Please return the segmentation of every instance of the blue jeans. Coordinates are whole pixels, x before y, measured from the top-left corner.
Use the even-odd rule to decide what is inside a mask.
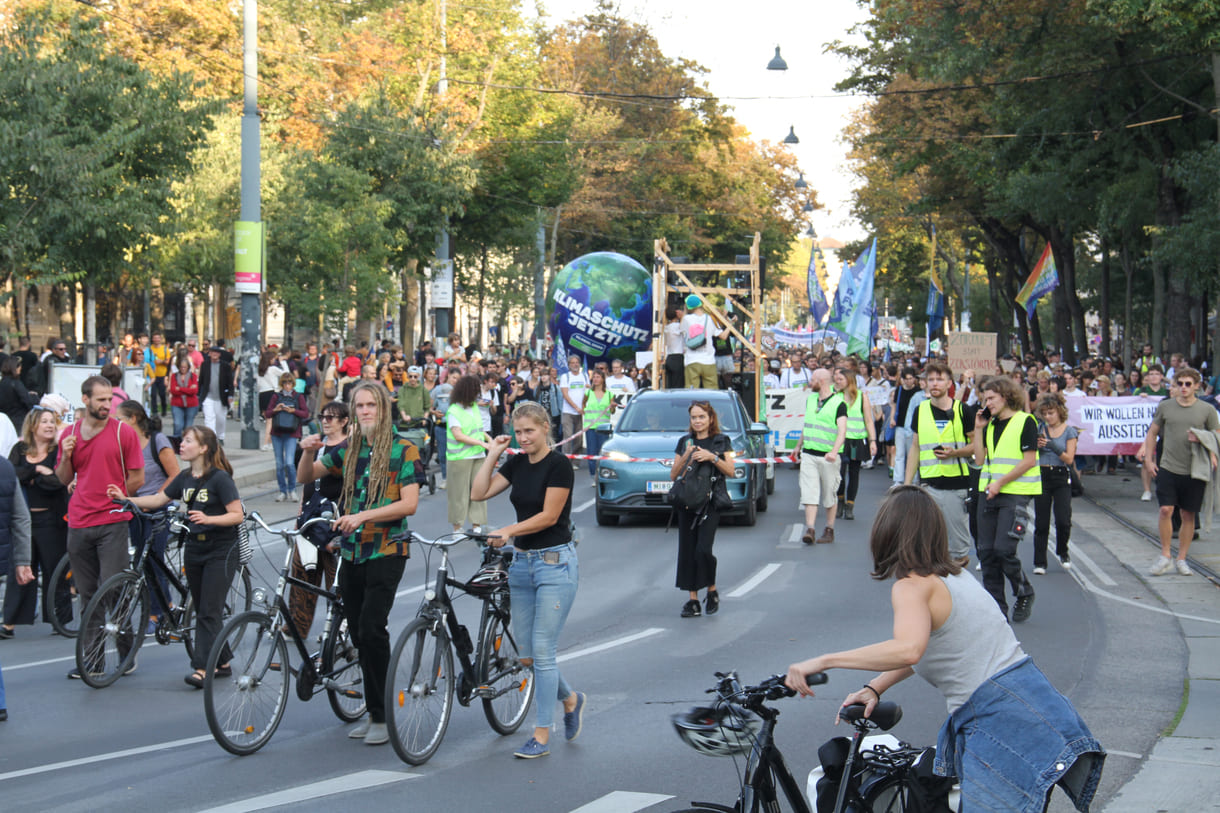
[[[586,454],[592,456],[600,455],[602,447],[606,439],[606,435],[593,430],[586,430],[585,434],[586,442]],[[594,475],[600,461],[594,460],[588,460],[588,464],[590,475]]]
[[[565,700],[573,691],[560,674],[556,661],[558,637],[575,598],[578,582],[578,562],[575,547],[571,543],[541,550],[516,550],[508,574],[512,606],[512,626],[521,658],[532,658],[536,692],[536,727],[549,728],[554,721],[555,700]],[[545,553],[558,553],[559,563],[548,564],[542,559]]]
[[[187,407],[172,406],[172,410],[174,430],[173,435],[180,438],[184,429],[192,425],[199,410],[199,406]]]
[[[296,488],[296,467],[294,463],[295,452],[298,444],[298,438],[290,435],[280,435],[272,434],[273,453],[276,464],[277,479],[280,492],[286,494],[290,493]]]
[[[433,429],[433,441],[442,477],[447,477],[446,452],[447,436],[446,438],[447,427],[443,424],[436,424]]]

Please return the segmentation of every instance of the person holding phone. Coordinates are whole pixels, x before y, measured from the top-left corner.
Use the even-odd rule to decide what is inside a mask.
[[[1063,396],[1047,394],[1038,399],[1035,409],[1040,418],[1038,444],[1042,491],[1035,499],[1034,564],[1033,574],[1040,575],[1046,574],[1050,520],[1053,511],[1056,533],[1056,554],[1065,569],[1071,569],[1068,548],[1072,517],[1070,468],[1074,463],[1078,435],[1077,428],[1067,425],[1068,411]]]

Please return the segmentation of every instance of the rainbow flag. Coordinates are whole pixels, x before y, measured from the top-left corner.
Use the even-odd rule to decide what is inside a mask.
[[[1051,247],[1048,243],[1033,270],[1015,298],[1016,302],[1026,309],[1028,317],[1032,318],[1037,306],[1037,300],[1057,287],[1059,283],[1056,265]]]

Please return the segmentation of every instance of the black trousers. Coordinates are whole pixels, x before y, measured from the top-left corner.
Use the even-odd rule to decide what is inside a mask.
[[[684,358],[683,354],[668,354],[665,360],[665,387],[668,389],[679,389],[685,387],[685,375]]]
[[[218,542],[192,540],[187,541],[184,553],[184,568],[189,590],[196,608],[195,642],[191,665],[193,669],[206,670],[208,658],[222,626],[224,603],[239,565],[239,558],[236,540]],[[217,665],[226,665],[232,655],[225,651],[218,660]]]
[[[862,461],[858,459],[849,460],[845,457],[840,457],[840,468],[841,478],[837,494],[839,498],[854,503],[858,492],[860,476],[860,472]]]
[[[714,539],[720,516],[717,510],[709,507],[705,520],[692,527],[699,513],[678,506],[675,521],[678,531],[678,545],[676,587],[688,591],[696,591],[716,584],[717,560],[713,554]]]
[[[1047,564],[1047,554],[1050,524],[1053,512],[1057,540],[1056,555],[1062,559],[1067,558],[1072,516],[1071,495],[1069,473],[1066,467],[1041,466],[1042,493],[1035,497],[1034,566],[1045,568]]]
[[[1034,591],[1025,574],[1017,554],[1017,547],[1023,537],[1029,521],[1030,496],[1001,493],[989,500],[981,492],[979,499],[977,548],[982,568],[983,585],[1006,615],[1008,609],[1004,583],[1007,578],[1015,597],[1031,595]]]
[[[349,632],[357,649],[365,687],[365,696],[370,722],[383,724],[386,720],[384,695],[391,652],[388,619],[407,561],[405,557],[393,556],[379,558],[356,564],[345,561],[339,572],[339,580]]]
[[[53,609],[63,621],[70,621],[72,612],[70,591],[65,583],[57,592],[50,581],[56,566],[67,550],[67,526],[62,513],[51,510],[30,512],[32,547],[31,568],[36,579],[25,585],[18,585],[15,576],[15,569],[10,561],[10,571],[3,609],[3,623],[7,625],[32,625],[37,617],[35,612],[39,580],[41,583],[43,599],[41,618],[45,622],[50,624]]]
[[[150,415],[166,415],[168,411],[168,406],[166,377],[155,377],[150,387],[149,403],[150,409]]]

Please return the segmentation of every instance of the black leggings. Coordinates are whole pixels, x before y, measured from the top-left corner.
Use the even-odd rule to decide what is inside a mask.
[[[62,512],[51,510],[31,512],[32,557],[31,566],[35,579],[25,585],[17,585],[15,575],[15,567],[10,558],[8,587],[3,607],[3,620],[6,625],[31,625],[35,622],[39,580],[42,586],[42,620],[50,624],[52,608],[63,621],[71,621],[72,612],[70,591],[65,583],[57,592],[50,581],[56,566],[67,550],[67,528]]]
[[[678,530],[678,545],[676,587],[690,593],[716,584],[717,561],[712,552],[715,534],[719,521],[719,512],[709,507],[705,520],[692,528],[697,512],[679,507],[676,512],[675,520]]]
[[[841,478],[837,494],[839,498],[843,499],[845,495],[848,502],[854,503],[858,492],[859,484],[859,474],[861,466],[861,461],[857,459],[849,460],[841,456],[840,472]]]
[[[1067,559],[1072,516],[1071,496],[1069,474],[1066,467],[1041,466],[1042,492],[1035,497],[1034,567],[1047,567],[1047,553],[1052,512],[1056,531],[1056,555],[1062,559]]]

